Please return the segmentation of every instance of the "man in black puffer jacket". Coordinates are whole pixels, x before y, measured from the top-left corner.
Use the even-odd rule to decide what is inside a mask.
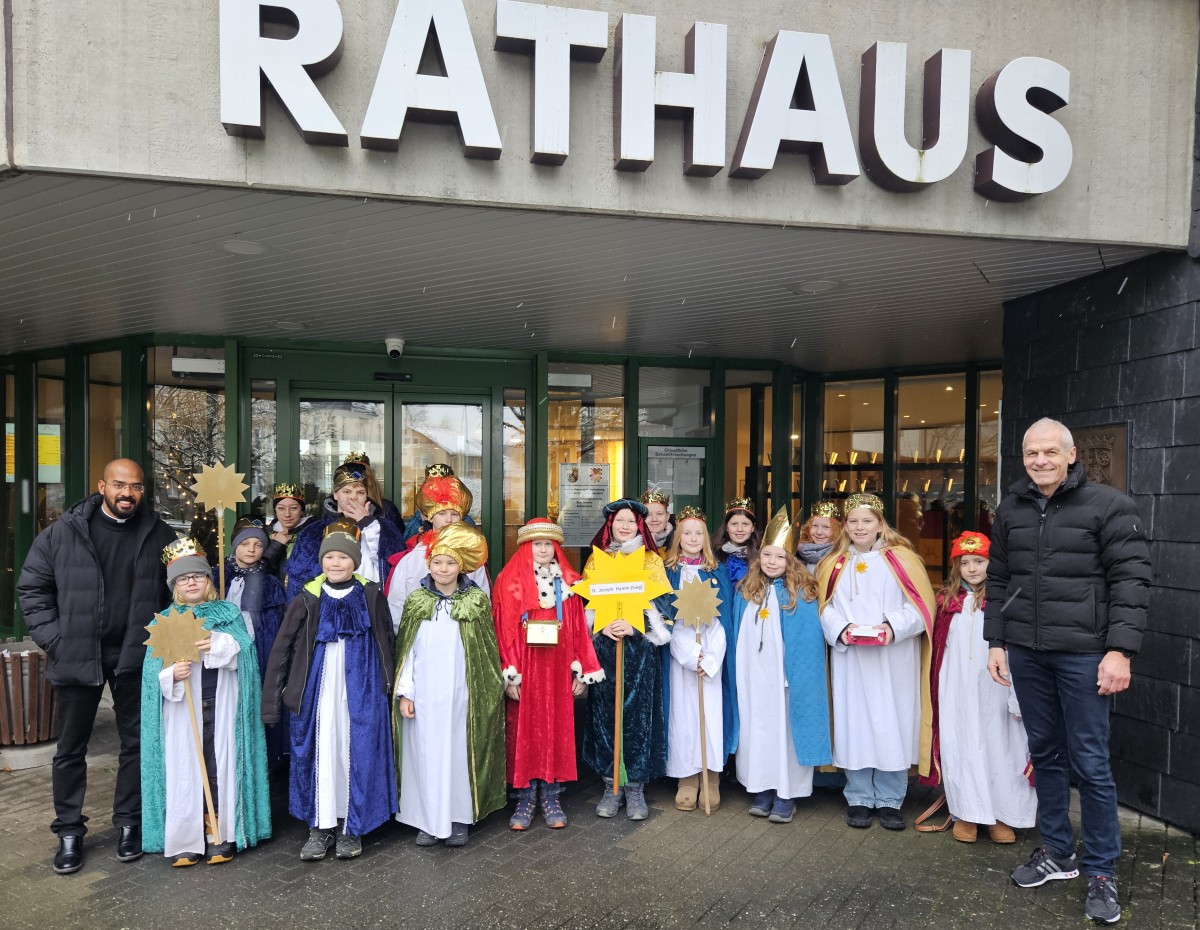
[[[997,510],[992,533],[983,637],[990,642],[988,667],[994,681],[1007,686],[1009,667],[1028,736],[1039,806],[1039,828],[1044,845],[1011,874],[1015,883],[1026,888],[1079,875],[1080,861],[1089,881],[1085,912],[1093,921],[1114,922],[1121,916],[1113,874],[1121,851],[1116,794],[1109,758],[1109,713],[1112,695],[1129,687],[1131,657],[1140,650],[1152,576],[1145,531],[1132,499],[1109,486],[1088,482],[1066,426],[1045,418],[1031,425],[1023,440],[1023,460],[1030,480],[1015,483]],[[1083,856],[1076,860],[1074,832],[1069,818],[1070,769],[1074,769],[1080,792]]]
[[[112,824],[118,828],[117,857],[124,862],[141,857],[140,724],[140,683],[147,623],[168,601],[162,549],[176,538],[175,532],[143,503],[144,479],[142,467],[129,459],[118,459],[107,464],[97,493],[73,506],[36,538],[24,562],[17,589],[30,636],[49,656],[48,677],[54,688],[59,743],[51,768],[56,817],[51,828],[60,841],[53,868],[62,875],[81,868],[85,827],[86,753],[104,686],[110,686],[121,745],[113,804]]]

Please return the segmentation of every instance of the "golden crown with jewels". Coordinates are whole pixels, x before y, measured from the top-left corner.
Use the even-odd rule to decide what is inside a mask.
[[[819,500],[810,507],[810,517],[822,517],[832,519],[840,519],[841,513],[838,503],[835,500]]]
[[[706,515],[700,508],[690,505],[683,508],[677,516],[677,520],[681,522],[688,519],[694,519],[706,523]]]
[[[198,556],[207,560],[207,555],[204,549],[197,540],[189,536],[183,536],[164,547],[161,558],[164,564],[168,565],[179,558],[187,556]]]
[[[284,499],[294,499],[302,503],[306,500],[300,484],[284,482],[276,485],[273,494],[273,500],[278,501]]]
[[[884,503],[877,495],[866,493],[856,493],[848,496],[844,503],[843,512],[846,516],[855,509],[862,508],[871,509],[881,516],[884,514]]]
[[[747,511],[752,517],[755,513],[754,506],[754,502],[748,497],[739,497],[728,501],[726,505],[726,516],[732,511],[740,510]]]
[[[671,498],[669,494],[657,489],[650,489],[641,495],[640,500],[642,504],[657,503],[669,508]]]

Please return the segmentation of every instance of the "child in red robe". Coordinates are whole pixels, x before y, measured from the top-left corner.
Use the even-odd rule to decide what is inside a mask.
[[[569,589],[579,578],[562,553],[563,529],[545,518],[534,518],[518,530],[519,548],[497,577],[492,592],[494,618],[506,689],[508,781],[519,793],[517,806],[510,820],[511,830],[527,830],[538,808],[551,829],[568,825],[558,797],[563,782],[577,779],[574,719],[574,699],[585,692],[587,684],[600,681],[604,677],[589,634],[581,598]]]

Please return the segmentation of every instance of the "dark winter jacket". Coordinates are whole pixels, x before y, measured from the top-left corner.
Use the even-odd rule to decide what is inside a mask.
[[[261,714],[264,724],[279,723],[281,702],[294,714],[299,713],[316,645],[316,639],[320,616],[320,593],[324,575],[320,575],[303,587],[300,593],[288,605],[265,668],[261,702]],[[380,660],[383,680],[390,700],[394,668],[393,663],[394,631],[389,607],[380,586],[356,576],[365,587],[365,593],[372,634]]]
[[[1073,463],[1063,484],[1046,500],[1027,479],[1015,483],[999,506],[992,529],[983,638],[1033,649],[1085,654],[1121,649],[1135,654],[1141,647],[1152,575],[1144,527],[1132,499],[1109,486],[1088,482],[1082,464]]]
[[[24,562],[17,587],[21,607],[32,639],[49,657],[48,678],[55,685],[103,685],[104,679],[101,664],[101,612],[104,601],[104,585],[98,553],[91,539],[89,521],[101,501],[101,495],[94,494],[70,508],[35,539]],[[130,519],[136,521],[137,541],[126,633],[117,666],[116,674],[141,673],[145,649],[146,625],[168,600],[162,550],[178,536],[145,502]]]

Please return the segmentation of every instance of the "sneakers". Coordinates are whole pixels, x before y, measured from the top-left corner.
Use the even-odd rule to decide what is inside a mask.
[[[460,847],[465,846],[468,840],[469,829],[467,824],[459,823],[452,823],[451,828],[451,835],[445,841],[446,847]]]
[[[860,805],[852,805],[847,808],[845,816],[846,824],[853,828],[863,829],[871,827],[872,812],[870,808]]]
[[[766,790],[756,794],[751,802],[748,813],[752,816],[764,818],[769,816],[775,800],[775,790]]]
[[[790,823],[793,819],[796,806],[795,799],[788,799],[782,798],[777,795],[772,805],[768,818],[769,822],[779,824]]]
[[[632,821],[639,821],[647,819],[649,811],[644,795],[644,784],[631,782],[624,786],[627,818]]]
[[[415,845],[422,847],[430,847],[436,845],[438,841],[438,838],[424,831],[418,831],[415,841]]]
[[[1061,857],[1053,854],[1044,847],[1036,848],[1027,863],[1015,869],[1011,874],[1012,881],[1020,887],[1028,888],[1037,887],[1051,880],[1062,880],[1074,878],[1079,875],[1078,863],[1074,853],[1067,857]]]
[[[335,844],[335,834],[333,830],[311,828],[308,837],[301,850],[299,858],[303,861],[322,861]]]
[[[567,817],[561,806],[559,799],[558,784],[539,780],[537,789],[539,796],[539,806],[546,826],[552,829],[566,828],[568,822]]]
[[[879,807],[876,812],[881,826],[889,830],[898,831],[902,831],[906,829],[906,823],[904,818],[899,809],[887,807]]]
[[[1119,921],[1121,914],[1116,883],[1112,877],[1101,875],[1089,876],[1085,907],[1085,916],[1098,923],[1114,923]]]
[[[537,790],[536,782],[527,787],[518,789],[518,802],[509,820],[510,829],[516,831],[525,831],[530,827],[535,813],[535,802]]]
[[[208,847],[206,859],[206,863],[211,865],[216,864],[222,864],[230,861],[236,856],[236,844],[232,841],[228,841],[218,844],[213,844]]]
[[[335,850],[335,854],[338,859],[346,860],[360,856],[362,852],[362,843],[361,836],[348,834],[342,832],[337,835]]]
[[[611,818],[616,816],[624,799],[624,786],[613,793],[611,778],[605,778],[605,790],[601,800],[596,805],[596,815],[603,818]]]

